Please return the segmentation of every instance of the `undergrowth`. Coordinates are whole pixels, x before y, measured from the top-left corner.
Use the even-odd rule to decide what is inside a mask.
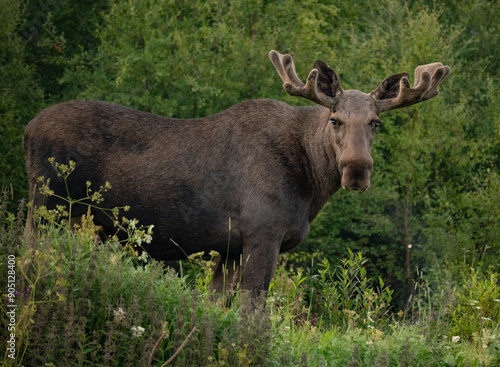
[[[161,366],[169,364],[184,366],[493,366],[500,365],[500,290],[497,273],[474,269],[460,272],[460,278],[446,266],[437,266],[429,274],[419,271],[412,295],[405,310],[392,309],[392,292],[381,279],[374,281],[367,274],[363,254],[346,251],[346,257],[336,265],[329,262],[319,253],[282,255],[270,288],[264,309],[247,313],[238,292],[230,307],[213,300],[209,287],[213,253],[208,258],[196,253],[183,267],[191,270],[181,276],[174,270],[133,250],[154,235],[149,226],[141,227],[133,220],[123,220],[118,223],[128,234],[125,244],[115,236],[102,241],[89,213],[75,230],[69,230],[68,208],[59,208],[55,211],[37,210],[44,224],[35,237],[24,237],[24,202],[20,203],[18,213],[8,213],[7,206],[12,194],[4,191],[0,201],[1,335],[2,363],[6,366]],[[10,292],[8,276],[15,274],[15,293]]]

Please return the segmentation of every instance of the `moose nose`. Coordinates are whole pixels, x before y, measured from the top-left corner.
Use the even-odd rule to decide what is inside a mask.
[[[373,160],[370,155],[369,157],[346,158],[339,161],[339,168],[341,175],[341,184],[344,189],[357,190],[361,190],[366,191],[370,185],[370,177],[373,167]]]

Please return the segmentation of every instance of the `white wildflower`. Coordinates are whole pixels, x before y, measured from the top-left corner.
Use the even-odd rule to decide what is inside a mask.
[[[139,326],[132,326],[131,329],[132,333],[133,331],[133,336],[137,338],[142,336],[144,334],[145,330],[143,327]]]
[[[481,317],[483,320],[492,321],[492,319],[487,317]]]
[[[118,309],[114,311],[114,319],[116,323],[120,323],[125,317],[126,313],[123,309],[124,308],[119,307]]]
[[[136,225],[138,222],[135,218],[129,222],[129,228],[134,229],[136,228]]]
[[[460,340],[460,336],[452,336],[452,342],[454,343],[458,343]]]

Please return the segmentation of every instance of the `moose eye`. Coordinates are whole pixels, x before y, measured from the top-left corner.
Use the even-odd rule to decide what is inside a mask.
[[[372,123],[374,128],[377,129],[378,129],[379,125],[380,127],[381,122],[378,120],[377,120]]]
[[[341,125],[341,123],[333,118],[331,118],[330,121],[333,126],[337,128]]]

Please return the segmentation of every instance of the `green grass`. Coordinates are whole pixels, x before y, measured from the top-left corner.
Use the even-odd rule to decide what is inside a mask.
[[[373,281],[367,275],[363,255],[346,251],[347,258],[332,265],[319,254],[284,255],[278,266],[263,311],[244,313],[238,293],[229,308],[211,299],[207,284],[211,277],[210,263],[198,256],[183,264],[183,276],[153,260],[137,256],[130,248],[112,240],[102,243],[89,217],[76,232],[69,231],[67,225],[48,222],[34,242],[23,239],[24,221],[23,207],[17,214],[7,213],[8,194],[4,194],[0,206],[1,326],[0,350],[7,351],[9,319],[4,317],[8,311],[7,282],[9,254],[15,256],[16,294],[15,339],[15,358],[11,359],[6,352],[1,356],[4,366],[161,366],[175,355],[176,366],[500,366],[500,291],[497,274],[471,269],[454,275],[444,267],[436,267],[434,273],[419,274],[413,297],[404,311],[391,307],[391,291],[381,280]]]

